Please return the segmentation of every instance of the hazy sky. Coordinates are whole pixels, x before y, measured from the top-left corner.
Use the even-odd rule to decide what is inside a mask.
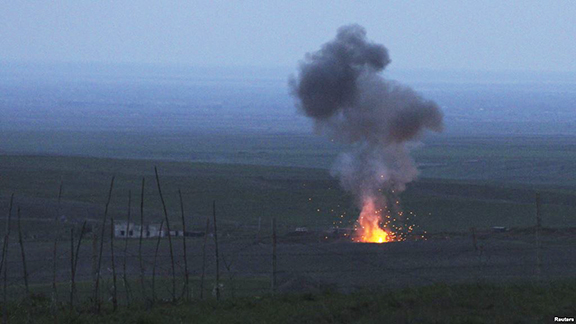
[[[305,53],[318,49],[321,44],[334,37],[337,28],[343,24],[358,23],[367,29],[368,37],[388,47],[392,60],[391,68],[411,69],[576,71],[576,0],[511,1],[451,1],[291,1],[279,0],[243,1],[81,1],[48,1],[0,0],[0,61],[141,63],[177,64],[195,66],[295,66]]]

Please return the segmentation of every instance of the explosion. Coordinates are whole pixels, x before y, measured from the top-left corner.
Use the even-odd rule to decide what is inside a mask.
[[[412,89],[384,78],[381,73],[390,62],[387,48],[366,40],[366,31],[360,25],[350,25],[339,28],[335,39],[325,44],[316,52],[308,53],[300,64],[298,76],[289,82],[299,110],[313,120],[315,131],[348,145],[351,150],[340,154],[332,170],[333,175],[339,177],[342,187],[354,196],[361,211],[357,223],[354,241],[359,242],[389,242],[403,239],[412,226],[406,224],[397,199],[392,199],[396,204],[390,204],[389,200],[405,190],[406,184],[417,178],[418,171],[409,153],[411,143],[417,140],[426,129],[439,132],[443,129],[443,114],[434,102],[424,99]],[[386,196],[390,192],[394,194]]]
[[[384,229],[383,230],[382,209],[376,209],[373,199],[368,199],[364,204],[358,220],[358,225],[356,228],[354,240],[358,242],[373,243],[385,243],[393,240],[393,235]]]

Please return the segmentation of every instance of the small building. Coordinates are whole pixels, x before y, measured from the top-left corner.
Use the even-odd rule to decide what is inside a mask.
[[[132,223],[123,222],[115,224],[114,229],[114,237],[125,238],[125,237],[132,238],[140,238],[141,233],[143,238],[158,237],[158,236],[163,237],[165,233],[165,230],[160,231],[160,224],[147,224],[143,226]]]
[[[162,237],[168,237],[168,230],[163,226],[162,230],[160,230],[161,224],[147,224],[142,227],[138,224],[122,222],[123,223],[116,223],[114,227],[114,236],[120,238],[140,238],[141,232],[143,238]],[[170,230],[170,235],[173,237],[180,237],[184,236],[191,237],[195,237],[204,236],[204,232],[190,231],[185,232],[181,230]]]

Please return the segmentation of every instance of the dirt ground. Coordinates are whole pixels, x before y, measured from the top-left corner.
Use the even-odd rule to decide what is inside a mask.
[[[283,235],[279,235],[276,250],[276,288],[283,292],[314,292],[329,289],[344,291],[372,288],[400,288],[441,283],[504,283],[530,281],[539,279],[543,281],[573,277],[576,272],[576,263],[573,258],[576,245],[576,235],[570,230],[558,231],[542,230],[541,249],[537,248],[535,234],[530,230],[502,233],[477,233],[477,243],[475,249],[471,235],[457,234],[436,235],[425,240],[372,244],[353,243],[343,240],[322,241],[307,239],[296,239]],[[259,280],[261,284],[256,287],[246,287],[247,293],[260,293],[268,288],[273,274],[271,238],[249,234],[235,236],[224,234],[219,237],[220,275],[223,281]],[[32,284],[51,283],[52,255],[53,242],[48,240],[25,241],[29,279]],[[92,235],[87,233],[81,247],[76,279],[80,282],[91,282],[93,268]],[[189,272],[193,278],[200,278],[202,270],[203,237],[187,239]],[[58,246],[57,280],[66,285],[70,279],[70,243],[62,237]],[[22,271],[19,246],[14,238],[9,249],[9,282],[15,286],[22,285]],[[172,277],[168,239],[162,238],[156,265],[156,275],[161,281]],[[137,281],[140,271],[138,252],[138,240],[130,239],[126,257],[128,277]],[[143,242],[143,263],[147,278],[152,275],[157,239],[148,239]],[[213,236],[209,235],[207,240],[205,272],[211,286],[215,271],[215,256]],[[173,238],[176,274],[180,284],[183,273],[182,238]],[[106,279],[112,276],[110,240],[105,238],[102,265],[102,274]],[[124,257],[124,240],[115,240],[115,259],[117,275],[122,277]]]

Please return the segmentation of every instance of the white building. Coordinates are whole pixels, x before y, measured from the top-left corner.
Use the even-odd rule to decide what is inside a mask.
[[[144,225],[141,232],[141,226],[133,223],[128,223],[124,222],[115,224],[114,228],[114,232],[115,237],[123,238],[127,237],[132,238],[139,238],[142,231],[142,237],[147,238],[152,237],[165,236],[166,231],[163,227],[162,232],[160,232],[160,224],[150,224]]]
[[[123,223],[116,223],[114,226],[114,233],[115,237],[122,238],[128,237],[129,238],[140,238],[141,226],[137,224],[131,223],[121,222]],[[168,231],[163,225],[162,231],[160,231],[160,224],[148,224],[143,226],[142,231],[142,238],[161,237],[168,237]],[[169,234],[173,237],[188,236],[203,236],[205,232],[200,232],[190,231],[184,232],[181,230],[171,230]]]

